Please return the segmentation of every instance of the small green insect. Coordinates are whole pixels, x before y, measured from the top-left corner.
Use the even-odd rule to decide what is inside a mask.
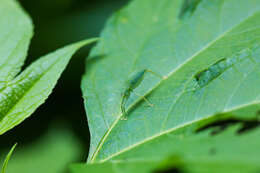
[[[122,119],[126,119],[126,103],[130,96],[130,95],[132,92],[139,96],[148,103],[148,105],[152,107],[153,105],[143,96],[135,92],[134,93],[134,89],[138,87],[143,80],[146,73],[149,72],[154,75],[159,77],[162,78],[162,76],[155,73],[150,70],[146,69],[145,69],[133,74],[126,82],[126,87],[123,93],[121,104],[121,109],[123,117]]]

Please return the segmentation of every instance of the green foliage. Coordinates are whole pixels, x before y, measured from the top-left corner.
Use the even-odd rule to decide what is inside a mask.
[[[96,41],[96,39],[92,39],[70,45],[56,51],[46,56],[41,58],[30,66],[18,76],[14,79],[6,84],[1,91],[1,103],[0,108],[2,117],[0,123],[0,134],[2,134],[8,130],[12,128],[21,122],[35,111],[38,106],[42,104],[51,92],[55,85],[58,79],[68,63],[70,59],[76,50],[85,45]]]
[[[260,107],[260,65],[260,29],[260,2],[255,0],[219,0],[213,1],[203,0],[192,3],[193,7],[184,10],[183,1],[155,0],[133,0],[127,7],[114,14],[109,20],[101,35],[102,40],[91,52],[91,57],[101,57],[95,63],[87,64],[86,71],[82,83],[82,87],[91,135],[91,144],[88,162],[93,164],[85,166],[77,166],[73,167],[73,172],[83,172],[87,170],[104,169],[101,167],[110,167],[113,172],[119,172],[116,167],[123,161],[122,167],[132,166],[136,160],[143,162],[155,158],[155,162],[159,163],[168,157],[176,156],[181,163],[185,163],[184,168],[189,164],[197,166],[187,172],[201,170],[206,164],[208,169],[215,167],[228,173],[234,165],[234,170],[259,169],[256,163],[260,161],[257,157],[258,152],[253,153],[260,141],[256,140],[259,130],[253,131],[239,136],[234,132],[237,126],[231,128],[219,136],[210,137],[209,130],[201,134],[194,134],[197,128],[201,128],[208,124],[220,119],[237,122],[241,118],[248,121],[253,121],[258,126],[257,118]],[[152,75],[146,75],[135,91],[142,96],[131,95],[126,104],[127,120],[122,120],[121,101],[125,82],[133,71],[140,71],[144,69],[149,69],[164,77],[158,78]],[[209,156],[210,143],[215,143],[219,145],[216,151],[221,150],[219,154],[213,157]],[[154,106],[149,108],[143,99],[144,95]],[[99,165],[100,162],[109,161],[110,162]],[[225,167],[219,168],[223,163]],[[222,158],[226,163],[221,162]]]
[[[42,134],[40,138],[33,138],[32,142],[28,145],[24,144],[24,141],[19,141],[19,147],[12,156],[7,168],[6,173],[14,173],[18,172],[25,173],[47,173],[63,173],[67,172],[68,165],[74,162],[79,161],[82,156],[84,156],[86,150],[86,146],[81,143],[78,138],[70,128],[70,124],[68,124],[61,119],[57,121],[52,122],[47,130]],[[0,160],[5,152],[1,148],[0,153]],[[65,116],[71,116],[70,114],[68,115],[62,115]]]
[[[6,172],[7,164],[8,166],[8,161],[9,161],[14,150],[17,144],[15,144],[11,149],[6,157],[6,159],[4,161],[2,168],[1,173],[5,173]]]
[[[0,90],[2,91],[5,86],[7,82],[11,81],[19,72],[25,60],[30,40],[33,34],[33,28],[31,20],[29,16],[24,12],[16,1],[12,0],[1,0],[0,11],[0,52]],[[1,112],[0,116],[1,120],[4,115]]]
[[[71,166],[71,173],[80,173],[89,172],[87,173],[104,172],[115,173],[122,172],[127,173],[138,172],[142,173],[159,172],[166,172],[170,170],[175,170],[184,173],[206,173],[210,172],[215,173],[221,172],[234,173],[239,172],[243,173],[252,172],[256,172],[260,170],[259,161],[259,156],[260,152],[256,149],[260,144],[259,136],[260,132],[259,128],[248,132],[238,133],[237,130],[241,128],[241,124],[230,127],[226,130],[218,134],[212,135],[212,134],[218,127],[203,131],[192,136],[176,135],[168,135],[160,136],[158,139],[147,142],[130,151],[128,151],[119,156],[114,158],[109,162],[101,164],[92,164],[88,165],[84,164],[76,164]],[[248,147],[250,146],[255,146],[252,148]]]
[[[83,41],[67,46],[45,56],[35,62],[18,75],[17,75],[24,62],[29,43],[32,33],[32,25],[29,18],[27,17],[14,0],[1,0],[0,15],[1,13],[0,21],[1,25],[0,34],[0,44],[1,42],[0,55],[1,56],[0,65],[0,135],[4,133],[18,124],[28,117],[44,102],[51,92],[60,76],[74,53],[83,46],[96,41],[98,39],[92,39]]]
[[[96,172],[130,172],[153,173],[170,172],[197,173],[209,172],[256,172],[260,171],[259,160],[260,130],[259,126],[260,104],[260,1],[256,0],[159,0],[133,0],[129,5],[114,14],[108,21],[104,30],[101,35],[101,41],[91,52],[91,61],[87,64],[82,83],[83,97],[91,134],[91,140],[88,164],[75,164],[71,166],[71,173]],[[21,72],[21,68],[24,63],[33,31],[33,26],[30,18],[21,8],[15,0],[0,0],[0,135],[13,128],[32,114],[48,97],[74,53],[83,46],[95,42],[96,38],[74,43],[42,57]],[[15,172],[21,168],[27,172],[34,172],[42,166],[44,173],[46,164],[54,160],[49,166],[51,171],[61,171],[61,165],[70,161],[70,157],[74,157],[79,145],[71,142],[75,139],[63,129],[62,131],[53,130],[44,140],[39,142],[31,151],[22,150],[14,159],[18,162],[10,169]],[[2,172],[5,173],[7,164],[15,147],[14,146],[5,159]],[[153,74],[144,75],[148,68]],[[36,168],[31,167],[25,163],[33,163]],[[139,72],[130,78],[128,77],[134,72]],[[59,163],[57,157],[62,157]]]

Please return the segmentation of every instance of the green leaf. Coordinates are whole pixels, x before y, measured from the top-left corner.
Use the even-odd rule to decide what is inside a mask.
[[[80,48],[85,45],[86,45],[94,42],[98,40],[94,38],[69,45],[45,56],[41,58],[32,64],[18,76],[13,80],[7,83],[2,89],[0,93],[0,134],[2,134],[15,126],[20,123],[26,118],[30,116],[36,109],[39,106],[45,101],[51,92],[60,76],[63,71],[74,53]]]
[[[9,161],[14,150],[17,145],[17,142],[11,149],[6,157],[4,161],[3,166],[1,170],[1,173],[5,173],[6,172],[7,164],[8,166],[8,161]]]
[[[61,114],[61,118],[49,123],[47,128],[35,138],[31,142],[19,141],[19,148],[12,157],[8,165],[7,169],[7,173],[19,173],[17,172],[26,173],[63,173],[67,172],[68,168],[68,164],[84,159],[84,151],[86,151],[86,147],[78,137],[73,128],[71,128],[71,122],[64,122],[64,116],[72,116],[75,114]],[[0,147],[0,159],[1,161],[4,157],[3,153],[6,153],[7,148]],[[53,118],[56,115],[52,114]]]
[[[143,161],[144,162],[140,161],[141,162],[119,162],[96,164],[89,164],[91,165],[83,164],[74,164],[70,166],[70,172],[73,173],[99,173],[103,172],[110,173],[120,173],[118,172],[131,173],[135,172],[142,173],[151,173],[151,171],[155,169],[155,164],[157,163],[148,161],[147,162]]]
[[[223,172],[231,173],[242,172],[240,173],[256,172],[260,170],[259,161],[259,156],[260,152],[257,149],[260,144],[259,136],[260,134],[260,128],[242,133],[238,133],[237,130],[241,128],[242,123],[238,123],[237,125],[229,127],[228,129],[215,135],[211,135],[217,128],[208,129],[199,133],[188,136],[172,134],[166,134],[159,137],[155,140],[152,140],[137,147],[133,150],[125,152],[119,156],[113,158],[109,161],[101,164],[75,164],[71,166],[71,173],[82,173],[89,172],[87,173],[106,172],[113,173],[122,172],[127,173],[136,172],[145,173],[156,172],[160,173],[167,172],[198,173],[205,173],[210,172],[214,173]],[[248,147],[250,146],[255,146],[252,148]]]
[[[35,62],[13,80],[9,82],[1,89],[0,96],[0,134],[4,133],[15,126],[20,123],[26,118],[30,116],[36,109],[39,106],[45,101],[51,92],[60,76],[63,71],[68,63],[73,54],[80,48],[85,45],[89,44],[96,41],[98,39],[91,39],[89,40],[83,41],[67,46],[45,56],[41,58]]]
[[[0,91],[4,87],[6,83],[12,80],[17,74],[20,70],[23,64],[26,57],[28,48],[33,32],[32,33],[33,28],[32,23],[30,18],[21,8],[18,3],[14,0],[0,0],[0,59]]]
[[[132,150],[143,144],[155,141],[162,136],[175,132],[179,129],[205,120],[218,114],[222,114],[241,109],[248,109],[255,114],[257,110],[251,110],[250,107],[259,107],[260,101],[260,19],[260,2],[256,0],[216,0],[212,1],[206,0],[201,0],[183,13],[183,1],[175,0],[134,0],[125,8],[114,14],[109,20],[101,35],[102,41],[91,51],[91,57],[100,56],[99,61],[87,65],[87,71],[83,78],[82,87],[91,135],[91,144],[89,158],[89,163],[105,161]],[[126,103],[127,120],[122,120],[121,101],[128,77],[134,71],[149,69],[164,77],[160,78],[148,73],[134,91],[145,97],[155,106],[150,106],[139,96],[132,93]]]
[[[32,36],[32,24],[30,19],[15,0],[0,0],[0,27],[0,52],[0,126],[0,135],[17,125],[34,112],[37,107],[42,104],[51,92],[55,85],[58,79],[68,63],[72,55],[80,48],[85,45],[96,41],[96,39],[92,39],[76,43],[58,50],[42,58],[34,63],[23,72],[17,76],[20,71],[26,57],[27,52],[30,40]]]

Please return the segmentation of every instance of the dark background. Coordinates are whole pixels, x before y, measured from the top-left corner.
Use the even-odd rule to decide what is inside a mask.
[[[65,45],[70,43],[89,38],[98,36],[104,26],[106,19],[115,11],[127,3],[127,0],[20,0],[21,4],[31,17],[34,24],[34,36],[31,43],[26,62],[25,67],[37,58]],[[76,161],[85,161],[87,156],[89,144],[89,133],[86,116],[83,103],[82,94],[80,88],[81,77],[84,72],[84,63],[91,47],[84,48],[75,55],[59,81],[53,92],[46,102],[29,118],[21,124],[0,137],[0,141],[5,141],[0,143],[0,150],[7,150],[16,142],[21,146],[29,146],[43,136],[51,124],[65,124],[65,127],[73,132],[84,147],[82,154]]]

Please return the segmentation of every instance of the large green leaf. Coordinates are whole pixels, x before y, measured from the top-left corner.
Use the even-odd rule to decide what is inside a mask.
[[[183,6],[181,0],[134,0],[127,7],[113,15],[108,22],[101,36],[103,40],[92,50],[91,57],[97,56],[102,57],[96,63],[88,64],[86,73],[83,79],[82,86],[91,135],[91,145],[89,157],[89,162],[105,161],[123,153],[133,150],[140,145],[154,141],[170,133],[174,133],[180,128],[191,125],[197,122],[201,122],[217,114],[243,110],[255,112],[260,102],[260,70],[259,66],[260,58],[260,0],[213,0],[215,1],[205,0]],[[161,78],[151,74],[147,74],[135,90],[141,95],[146,96],[154,106],[150,107],[141,97],[131,93],[126,105],[128,120],[122,120],[121,104],[122,96],[128,76],[134,71],[139,71],[145,69],[149,69],[162,76]]]
[[[243,173],[256,172],[260,170],[259,157],[260,152],[257,149],[260,144],[259,136],[260,134],[260,129],[249,129],[240,125],[244,124],[247,128],[252,122],[241,121],[237,125],[229,127],[224,131],[219,131],[219,127],[214,127],[193,135],[173,134],[164,134],[156,139],[140,145],[134,149],[126,152],[116,157],[112,158],[109,162],[98,164],[75,164],[71,166],[71,173],[90,173],[103,172],[116,173],[120,172],[129,173],[135,172],[146,173],[180,172],[185,173],[206,173],[210,172],[215,173],[221,172],[230,173],[230,172],[234,173],[239,172]],[[220,133],[212,135],[218,131]],[[244,129],[241,133],[241,127]]]
[[[230,173],[234,173],[238,172],[245,173],[256,172],[260,170],[259,159],[260,152],[257,149],[260,144],[260,140],[258,138],[260,134],[259,105],[253,105],[238,109],[227,114],[221,114],[192,124],[171,132],[162,135],[153,140],[150,140],[135,147],[130,150],[123,152],[104,163],[86,164],[72,164],[70,167],[72,173],[91,173],[102,172],[115,173],[119,172],[130,173],[134,172],[147,173],[181,172],[184,173],[206,173],[210,172],[215,173],[221,172]]]

